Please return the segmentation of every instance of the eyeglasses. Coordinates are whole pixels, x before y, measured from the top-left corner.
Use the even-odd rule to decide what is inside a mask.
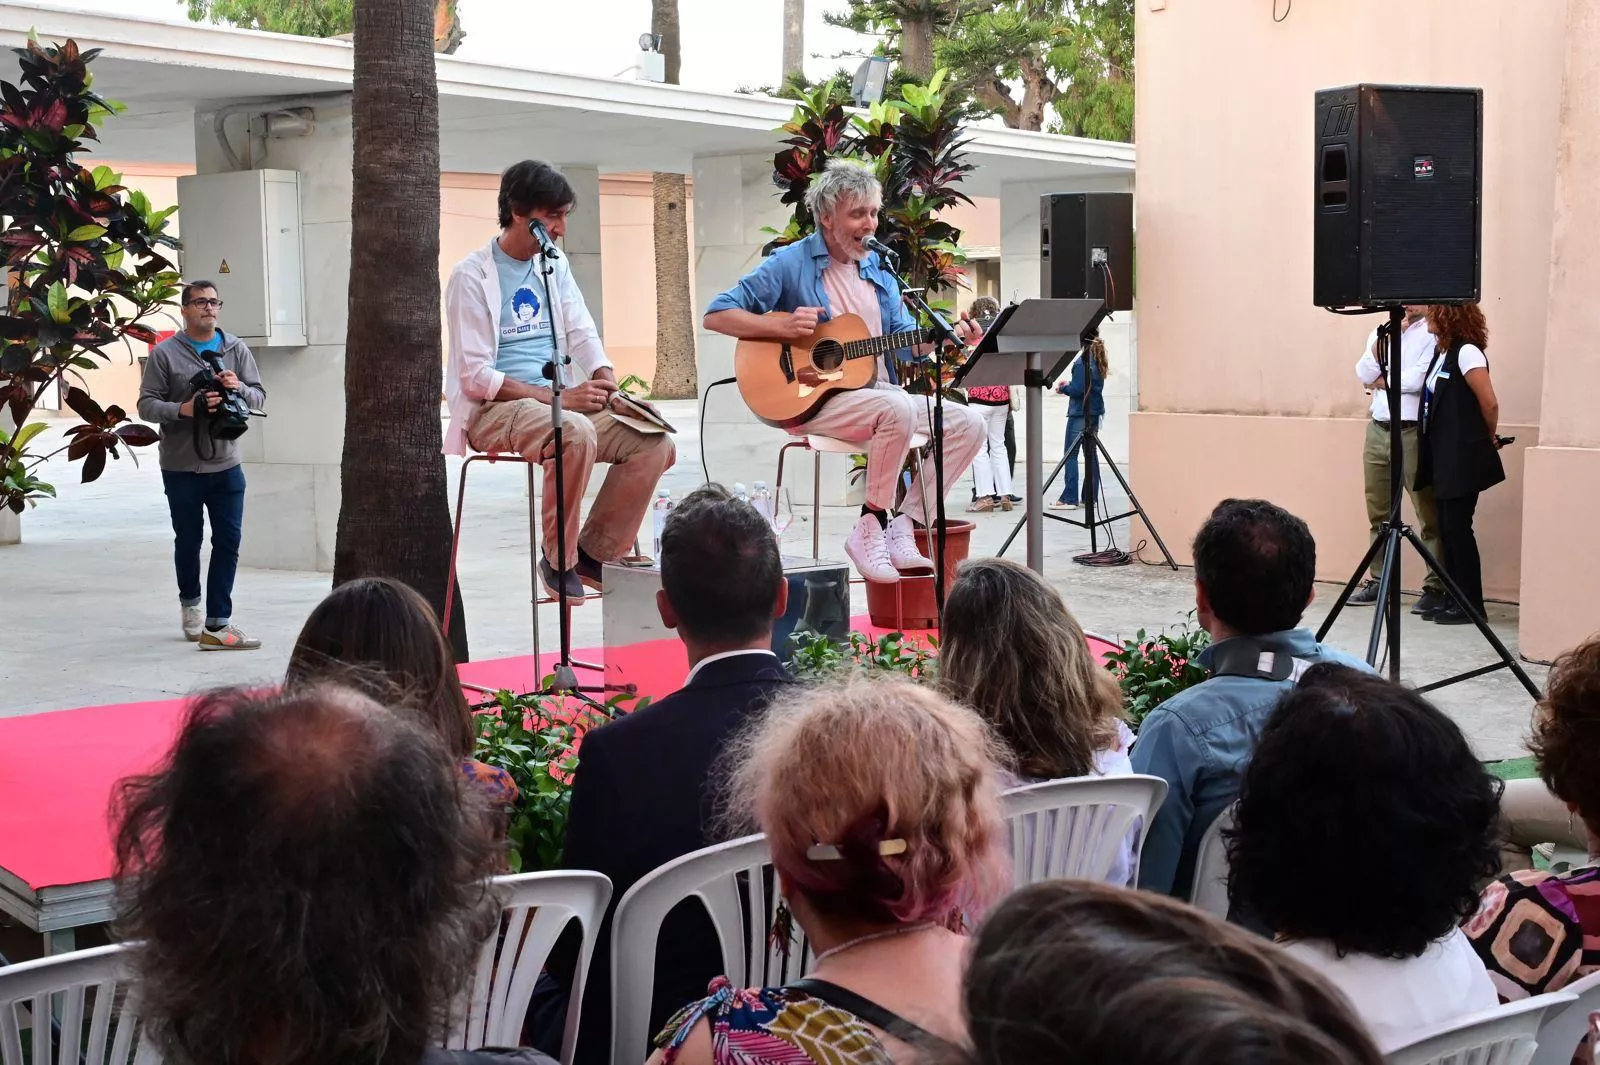
[[[194,306],[214,308],[220,308],[223,304],[222,299],[210,298],[198,298],[187,301],[187,306]]]

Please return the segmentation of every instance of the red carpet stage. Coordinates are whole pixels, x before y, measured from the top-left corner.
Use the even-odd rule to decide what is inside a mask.
[[[55,949],[70,949],[70,929],[110,919],[112,853],[108,827],[108,803],[117,780],[152,768],[169,748],[182,718],[184,699],[167,700],[63,710],[0,719],[0,909],[42,933],[65,933],[54,940]],[[611,664],[611,680],[635,684],[640,694],[659,697],[679,688],[687,670],[683,647],[674,639],[629,646]],[[484,687],[529,690],[551,669],[556,655],[548,653],[534,670],[531,655],[464,664],[459,670],[463,681]],[[599,663],[603,650],[591,648],[573,652],[576,659]],[[599,674],[579,670],[580,683],[599,683]],[[858,631],[873,631],[864,616],[851,619]],[[1095,642],[1102,654],[1112,646]]]

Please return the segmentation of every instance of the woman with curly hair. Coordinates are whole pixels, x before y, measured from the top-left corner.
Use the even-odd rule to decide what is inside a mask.
[[[1431,487],[1436,501],[1445,570],[1480,618],[1484,613],[1481,562],[1472,524],[1479,494],[1506,478],[1498,452],[1503,440],[1497,435],[1499,407],[1488,369],[1486,320],[1478,304],[1435,304],[1427,309],[1429,328],[1436,338],[1436,348],[1425,378],[1415,487],[1419,490]],[[1473,617],[1450,601],[1422,615],[1440,624],[1468,624]]]
[[[1528,869],[1499,878],[1483,891],[1481,908],[1465,927],[1502,998],[1509,1001],[1556,990],[1600,968],[1600,863],[1594,855],[1600,855],[1600,636],[1596,636],[1557,659],[1549,675],[1546,694],[1536,710],[1531,744],[1541,779],[1587,831],[1591,859],[1585,864],[1562,874]]]
[[[764,831],[783,897],[807,937],[813,960],[807,979],[783,987],[733,988],[724,976],[712,982],[709,997],[684,1009],[657,1038],[659,1049],[649,1065],[791,1065],[802,1061],[875,1065],[906,1060],[913,1047],[946,1046],[961,1042],[960,991],[968,940],[958,932],[964,914],[984,911],[1007,886],[995,761],[1000,748],[977,715],[925,687],[905,681],[857,681],[844,687],[808,686],[778,700],[732,750],[733,773],[725,801],[738,827]]]
[[[1346,1003],[1322,978],[1258,937],[1170,898],[1081,881],[1051,880],[1020,889],[999,905],[977,934],[965,980],[964,1003],[971,1047],[932,1057],[931,1065],[1034,1065],[1062,1062],[1156,1065],[1381,1065],[1381,1056]]]
[[[1416,692],[1348,667],[1324,663],[1311,667],[1268,719],[1243,779],[1234,828],[1227,837],[1230,903],[1243,918],[1265,926],[1291,955],[1322,974],[1344,993],[1384,1053],[1404,1045],[1422,1029],[1497,1005],[1495,987],[1458,923],[1477,909],[1478,886],[1498,870],[1498,782],[1483,769],[1456,724]]]

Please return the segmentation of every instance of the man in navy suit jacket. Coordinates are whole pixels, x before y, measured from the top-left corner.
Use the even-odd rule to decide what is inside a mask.
[[[609,1062],[611,920],[617,900],[642,877],[664,863],[718,841],[711,826],[718,811],[715,763],[733,738],[791,678],[771,648],[773,620],[786,611],[788,591],[773,530],[752,506],[738,501],[720,486],[710,485],[692,492],[668,517],[659,549],[662,586],[656,600],[663,624],[678,631],[692,667],[681,690],[586,735],[581,744],[570,807],[563,866],[602,872],[612,880],[613,894],[588,973],[576,1062]],[[708,983],[724,969],[714,929],[700,903],[690,900],[669,913],[663,925],[657,954],[652,1033],[680,1007],[705,995]],[[538,1045],[558,1053],[565,1002],[539,995],[544,1034]],[[577,956],[577,936],[565,936],[546,969],[564,989]]]

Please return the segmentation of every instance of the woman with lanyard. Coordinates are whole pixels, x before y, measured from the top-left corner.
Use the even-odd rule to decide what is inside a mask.
[[[1484,613],[1481,564],[1472,524],[1479,494],[1506,478],[1497,449],[1511,440],[1497,436],[1498,403],[1489,374],[1486,354],[1487,326],[1482,310],[1476,303],[1455,305],[1438,304],[1428,307],[1428,325],[1437,342],[1425,381],[1420,430],[1416,488],[1432,487],[1436,497],[1445,570],[1478,616]],[[1452,602],[1427,617],[1440,624],[1467,624],[1474,619]]]

